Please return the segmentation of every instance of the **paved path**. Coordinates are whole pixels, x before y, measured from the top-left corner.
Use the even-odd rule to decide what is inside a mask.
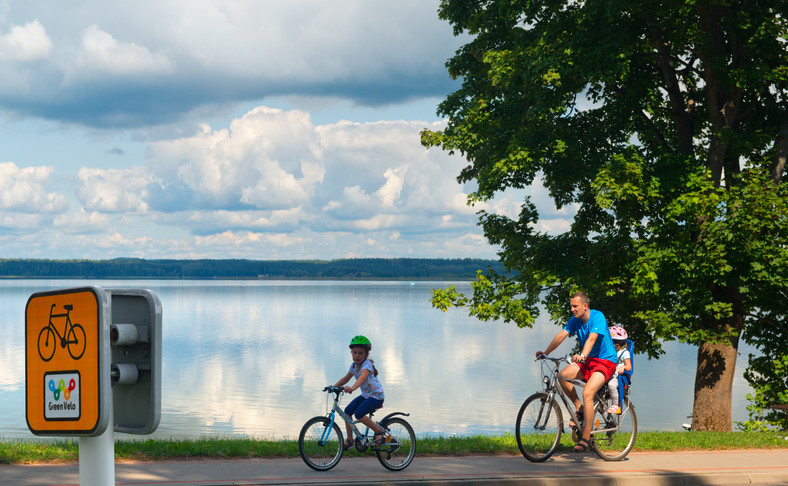
[[[754,451],[658,453],[632,453],[622,462],[606,462],[591,454],[560,454],[544,463],[534,464],[519,456],[423,457],[417,457],[405,471],[398,473],[386,471],[373,456],[362,458],[344,458],[332,471],[320,473],[311,470],[299,459],[209,460],[116,463],[116,485],[179,486],[271,485],[276,484],[403,484],[407,483],[434,484],[478,484],[503,483],[507,485],[560,485],[575,484],[586,486],[649,485],[788,485],[788,449]],[[78,464],[60,465],[0,465],[0,485],[79,485]]]

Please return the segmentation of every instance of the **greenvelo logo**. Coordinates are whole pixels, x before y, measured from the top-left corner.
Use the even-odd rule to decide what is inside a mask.
[[[71,371],[67,372],[46,373],[44,376],[45,395],[45,418],[48,420],[75,420],[79,419],[81,413],[80,402],[80,375],[78,371]]]

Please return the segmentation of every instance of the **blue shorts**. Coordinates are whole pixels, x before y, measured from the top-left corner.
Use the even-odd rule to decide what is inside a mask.
[[[345,409],[346,414],[351,417],[355,414],[357,420],[374,411],[383,406],[383,400],[379,400],[371,397],[367,398],[359,396],[349,403]]]

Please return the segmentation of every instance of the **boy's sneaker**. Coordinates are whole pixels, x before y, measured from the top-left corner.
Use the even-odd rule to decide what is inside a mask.
[[[612,406],[607,409],[607,413],[612,414],[620,414],[621,412],[620,407],[618,406]]]

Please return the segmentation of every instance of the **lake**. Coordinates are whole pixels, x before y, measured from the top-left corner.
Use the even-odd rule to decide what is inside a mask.
[[[456,435],[513,433],[517,413],[524,398],[541,388],[539,365],[532,359],[536,350],[544,349],[559,329],[543,318],[531,329],[522,329],[510,324],[477,321],[456,308],[444,313],[430,307],[431,289],[453,283],[461,290],[470,290],[466,282],[320,281],[40,280],[0,280],[0,329],[3,333],[0,349],[0,438],[33,438],[25,422],[24,313],[27,300],[33,292],[95,285],[106,288],[147,288],[158,294],[163,308],[162,421],[153,438],[190,438],[236,434],[260,438],[295,438],[306,419],[324,413],[327,399],[320,389],[345,375],[351,361],[347,344],[352,336],[363,333],[373,341],[372,357],[387,395],[382,412],[407,411],[417,434]],[[691,412],[697,348],[668,342],[665,355],[656,361],[637,355],[632,398],[636,406],[640,430],[679,430]],[[747,419],[745,395],[751,391],[742,375],[750,349],[742,346],[733,391],[733,420]],[[572,346],[567,341],[554,354],[568,353]]]

